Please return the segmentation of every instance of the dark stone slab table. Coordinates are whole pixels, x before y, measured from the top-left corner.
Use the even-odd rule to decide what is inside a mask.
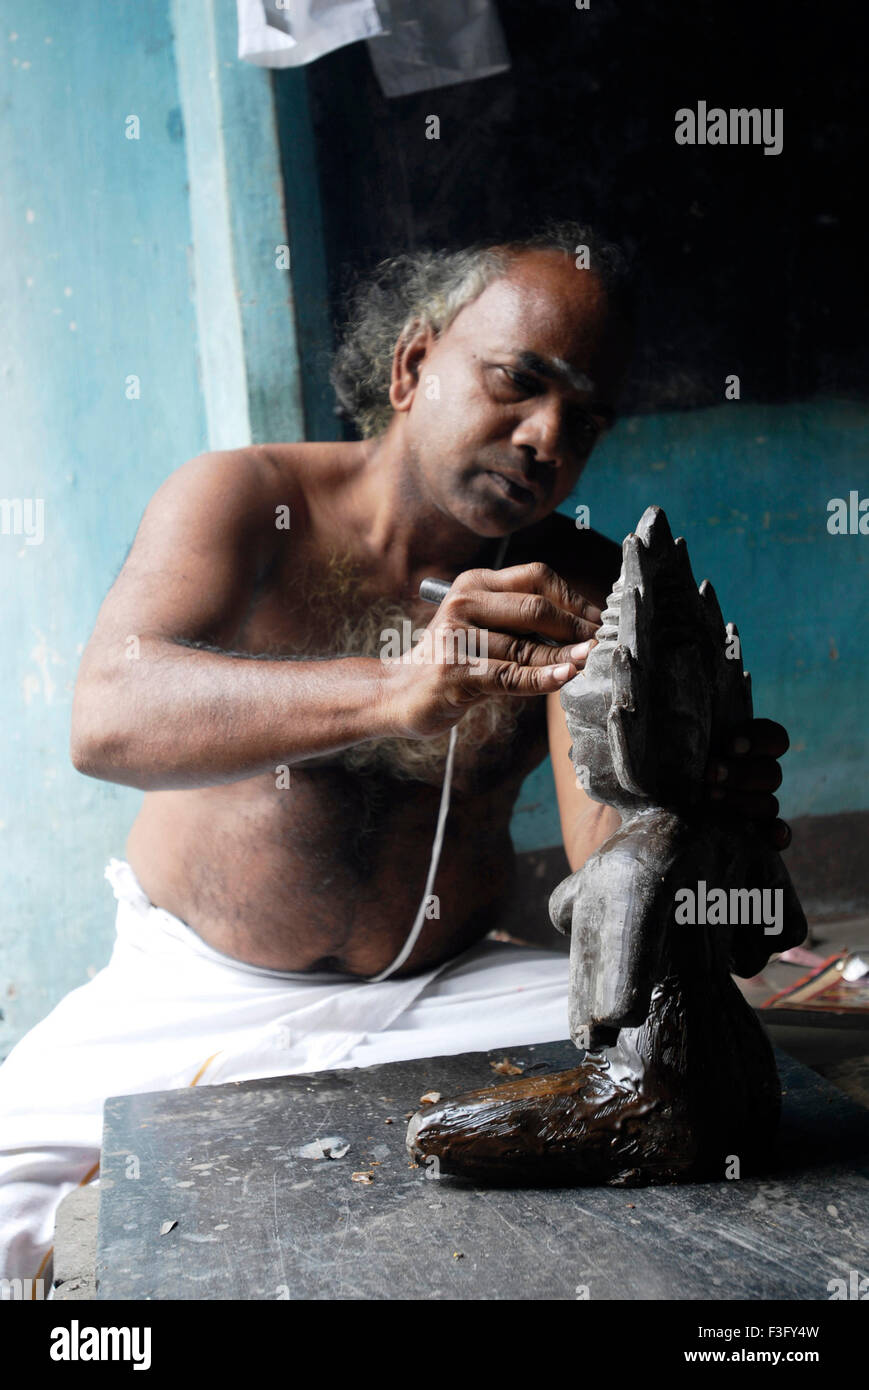
[[[497,1080],[491,1063],[507,1056],[527,1073],[576,1066],[579,1054],[569,1041],[512,1049],[108,1099],[105,1108],[97,1268],[99,1299],[517,1299],[828,1300],[829,1280],[867,1269],[869,1191],[869,1111],[781,1052],[776,1054],[785,1093],[776,1167],[760,1177],[666,1188],[486,1189],[412,1165],[404,1146],[407,1115],[431,1088],[445,1095]],[[304,1156],[299,1150],[324,1139],[342,1139],[350,1147],[341,1158]],[[373,1175],[370,1183],[352,1180],[359,1172]]]

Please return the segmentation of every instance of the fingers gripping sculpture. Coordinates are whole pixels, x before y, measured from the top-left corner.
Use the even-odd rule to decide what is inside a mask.
[[[577,780],[591,798],[617,808],[623,824],[579,869],[554,889],[549,912],[556,927],[570,935],[569,1023],[571,1038],[586,1056],[572,1071],[518,1080],[426,1106],[410,1122],[407,1145],[416,1158],[437,1156],[442,1171],[486,1180],[623,1184],[658,1183],[747,1172],[766,1158],[779,1120],[780,1089],[771,1046],[729,974],[755,975],[771,955],[803,940],[806,921],[783,863],[749,824],[708,803],[703,780],[709,758],[753,715],[749,678],[743,671],[736,628],[724,625],[712,585],[694,583],[684,540],[673,541],[664,512],[652,506],[624,542],[622,568],[585,669],[562,692]],[[702,897],[711,909],[696,916],[683,906]],[[761,914],[761,904],[777,903],[775,918]]]

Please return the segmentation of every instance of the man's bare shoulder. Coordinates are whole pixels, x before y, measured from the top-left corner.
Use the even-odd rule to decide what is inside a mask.
[[[363,446],[358,443],[328,441],[324,442],[283,442],[258,445],[242,452],[256,454],[260,461],[272,469],[277,477],[293,482],[304,491],[324,484],[328,486],[340,479],[347,479],[361,466]]]
[[[334,488],[339,480],[347,477],[353,466],[352,447],[344,444],[299,442],[258,444],[205,452],[190,459],[171,473],[152,499],[152,509],[198,508],[206,503],[213,519],[216,512],[229,523],[275,526],[275,507],[283,506],[291,508],[293,530],[304,525],[308,499],[318,490]]]
[[[554,511],[540,522],[515,533],[511,540],[509,555],[511,562],[543,561],[559,574],[573,583],[590,598],[601,606],[619,574],[621,563],[621,546],[602,534],[589,528],[578,528],[572,518]]]
[[[207,494],[217,507],[228,514],[253,510],[266,505],[292,481],[293,474],[291,470],[280,467],[269,446],[252,445],[228,449],[206,451],[191,458],[174,470],[157,490],[152,500],[174,504],[185,501],[192,502],[199,500],[199,494]]]

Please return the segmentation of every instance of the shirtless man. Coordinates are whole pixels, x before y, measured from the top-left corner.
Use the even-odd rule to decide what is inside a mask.
[[[510,889],[512,808],[524,777],[552,751],[570,861],[574,868],[614,829],[613,817],[576,789],[557,692],[582,666],[603,602],[620,566],[619,548],[552,511],[570,494],[613,409],[621,357],[618,327],[599,279],[562,253],[536,250],[519,257],[437,336],[426,324],[411,325],[395,348],[389,394],[393,416],[384,433],[359,443],[266,445],[204,456],[180,468],[156,493],[82,660],[73,715],[73,760],[80,771],[148,792],[128,843],[128,858],[151,901],[172,911],[217,949],[256,964],[291,970],[328,969],[373,976],[394,959],[413,919],[425,879],[438,801],[438,787],[345,768],[337,755],[355,743],[390,738],[425,740],[450,728],[473,703],[505,690],[524,704],[520,736],[503,743],[470,788],[454,793],[437,885],[440,907],[404,968],[410,972],[454,954],[491,930]],[[385,665],[375,657],[279,660],[329,643],[316,629],[323,606],[308,602],[312,576],[329,585],[327,558],[338,546],[349,577],[337,601],[353,614],[387,598],[403,606],[415,626],[488,629],[488,669],[478,673],[455,662]],[[459,580],[436,614],[415,596],[426,575]],[[513,533],[503,571],[490,569],[497,540]],[[191,648],[193,642],[274,659],[257,660]],[[528,638],[535,631],[559,640],[555,651]],[[280,507],[290,507],[290,529],[276,526]],[[138,636],[138,660],[126,659],[130,634]]]
[[[409,958],[383,990],[442,966],[491,932],[512,889],[511,813],[523,779],[551,751],[567,855],[574,869],[616,828],[616,813],[587,799],[575,783],[558,691],[581,669],[621,558],[618,546],[553,511],[572,491],[597,440],[613,416],[625,340],[617,278],[603,253],[593,270],[576,268],[576,228],[564,240],[422,259],[407,266],[388,379],[376,381],[377,350],[390,325],[363,313],[340,362],[360,375],[354,404],[368,436],[357,443],[257,445],[198,457],[173,473],[150,502],[125,565],[106,599],[81,664],[73,710],[72,757],[80,772],[146,791],[128,842],[127,858],[147,899],[221,957],[269,972],[310,972],[310,980],[371,979],[395,961],[416,914],[429,866],[449,731],[458,728],[454,789],[435,889],[438,903]],[[787,737],[778,725],[758,721],[710,772],[710,789],[753,818],[767,817],[777,846],[789,839],[774,796]],[[417,627],[486,636],[489,659],[481,665],[438,658],[448,644],[432,643],[433,660],[383,663],[380,637],[402,613]],[[416,597],[427,575],[456,581],[436,612]],[[114,1092],[173,1085],[157,1072],[127,1073]],[[502,1043],[519,1042],[516,1006],[501,1011]],[[94,1154],[82,1143],[80,1162],[53,1174],[67,1189]],[[460,1020],[450,1033],[452,1051],[477,1044]],[[566,998],[566,959],[552,957],[561,982],[553,997]],[[549,1025],[548,1038],[567,1031],[560,1015]],[[390,302],[384,286],[368,307]]]

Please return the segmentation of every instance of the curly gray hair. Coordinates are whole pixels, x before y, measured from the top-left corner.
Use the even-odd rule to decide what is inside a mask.
[[[364,438],[376,435],[386,429],[392,414],[388,396],[394,348],[403,335],[419,325],[429,326],[436,335],[446,331],[461,310],[508,270],[516,256],[533,249],[552,249],[574,257],[587,246],[589,265],[611,296],[625,299],[629,281],[627,260],[619,246],[601,239],[587,226],[569,221],[548,224],[541,232],[521,240],[448,251],[423,250],[394,256],[382,262],[350,293],[346,326],[329,375],[339,402],[340,413],[350,418]]]

